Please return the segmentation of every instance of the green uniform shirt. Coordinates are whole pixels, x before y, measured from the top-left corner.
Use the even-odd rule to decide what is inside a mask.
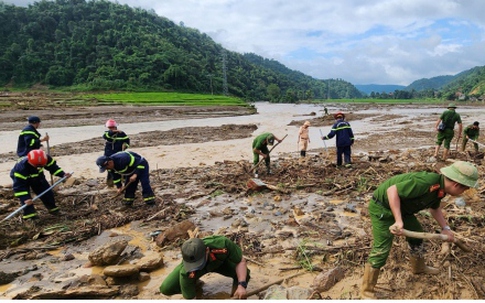
[[[447,129],[454,129],[455,122],[456,123],[462,123],[462,121],[460,115],[453,110],[448,109],[441,114],[440,118],[446,126]]]
[[[400,206],[402,215],[411,215],[427,208],[438,209],[442,198],[446,195],[443,190],[444,186],[444,180],[442,175],[436,173],[424,172],[414,172],[395,176],[382,183],[374,192],[373,197],[374,201],[381,204],[385,207],[390,209],[388,196],[387,195],[387,189],[392,186],[396,185],[399,197],[401,202]]]
[[[264,141],[270,137],[274,137],[275,136],[271,133],[265,133],[258,135],[253,141],[252,145],[253,149],[255,148],[259,150],[262,150],[262,148],[267,146],[267,145],[262,143],[266,142]]]
[[[241,248],[225,236],[214,235],[202,239],[205,245],[210,248],[208,260],[204,268],[201,269],[194,272],[186,272],[182,262],[174,269],[173,273],[178,275],[178,280],[175,276],[171,277],[167,277],[167,280],[171,280],[174,278],[178,281],[167,281],[167,287],[172,288],[168,285],[176,285],[179,289],[185,299],[191,299],[196,297],[196,281],[204,275],[210,272],[216,272],[236,279],[235,283],[237,283],[237,276],[235,270],[236,265],[241,262],[243,256]],[[174,289],[167,293],[178,293]],[[164,288],[163,283],[160,289]],[[249,276],[249,268],[248,270],[248,278]]]
[[[465,135],[474,140],[479,137],[479,128],[474,128],[474,125],[472,124],[466,127],[463,132],[464,134]]]

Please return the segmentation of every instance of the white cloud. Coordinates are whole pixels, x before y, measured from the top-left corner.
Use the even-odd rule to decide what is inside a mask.
[[[414,80],[448,74],[454,74],[473,67],[484,65],[483,48],[485,40],[485,20],[482,15],[485,8],[485,2],[481,0],[435,0],[431,1],[413,0],[302,0],[296,1],[264,0],[116,0],[121,4],[153,10],[159,15],[168,18],[176,23],[184,22],[185,26],[195,28],[209,35],[218,43],[229,50],[243,53],[252,52],[267,58],[277,60],[289,67],[317,78],[341,78],[356,84],[367,84],[371,83],[408,85]],[[19,0],[9,0],[19,5]]]

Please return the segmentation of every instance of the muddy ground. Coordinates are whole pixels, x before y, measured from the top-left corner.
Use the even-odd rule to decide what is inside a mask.
[[[411,130],[409,121],[389,137],[384,127],[382,133],[369,133],[365,140],[356,142],[354,149],[368,153],[354,153],[352,169],[335,168],[334,148],[315,148],[303,162],[293,154],[280,154],[272,163],[272,175],[260,174],[260,179],[271,188],[252,190],[247,187],[252,177],[250,160],[231,161],[223,160],[209,166],[151,169],[152,186],[161,203],[151,207],[138,200],[131,209],[122,207],[115,191],[106,187],[104,177],[86,178],[75,176],[56,190],[56,199],[63,212],[59,217],[48,216],[41,204],[37,207],[42,219],[33,226],[21,221],[17,216],[0,224],[0,257],[2,261],[0,295],[6,298],[28,299],[37,298],[152,299],[170,299],[157,292],[162,280],[180,260],[179,248],[186,235],[157,245],[157,235],[187,219],[193,222],[203,236],[216,233],[226,235],[241,245],[252,272],[249,292],[279,278],[302,272],[300,276],[284,281],[284,287],[298,286],[310,289],[314,279],[320,272],[339,267],[344,273],[343,278],[330,289],[318,293],[322,299],[357,299],[365,261],[369,252],[372,239],[366,207],[373,190],[384,180],[396,174],[420,170],[436,171],[448,163],[429,161],[434,148],[428,147],[432,132]],[[485,232],[483,199],[485,183],[481,182],[479,188],[470,190],[464,196],[468,206],[460,208],[454,204],[454,198],[446,197],[443,204],[450,226],[473,251],[465,252],[454,246],[448,248],[437,241],[427,241],[428,262],[442,270],[438,276],[414,276],[408,269],[407,247],[403,238],[397,238],[389,259],[379,278],[378,293],[382,299],[485,299],[485,277],[483,236]],[[251,114],[254,108],[203,108],[115,107],[99,106],[82,108],[49,103],[52,99],[44,96],[41,103],[16,101],[13,108],[1,110],[0,130],[20,129],[25,123],[26,110],[49,121],[50,127],[69,125],[92,125],[104,123],[106,117],[123,118],[124,123],[168,119],[190,119],[206,117]],[[131,248],[125,255],[124,262],[129,262],[144,254],[157,253],[164,255],[165,268],[151,274],[151,282],[129,281],[111,287],[112,292],[68,292],[76,287],[92,283],[78,272],[93,276],[103,269],[90,269],[86,255],[95,248],[116,237],[127,237]],[[192,143],[248,137],[258,126],[247,125],[176,129],[166,132],[140,133],[129,137],[138,147],[177,144],[182,140]],[[83,154],[99,150],[103,143],[101,139],[82,142],[75,148],[70,144],[56,148],[54,156]],[[0,218],[5,217],[20,206],[8,186],[0,189]],[[468,160],[476,164],[483,177],[482,154],[468,150],[464,152],[452,151],[452,159]],[[203,298],[226,298],[231,286],[211,288],[206,282]],[[427,232],[437,232],[439,227],[425,210],[417,215]],[[333,120],[316,112],[311,126],[330,125]],[[397,116],[376,113],[376,123],[391,125]],[[347,121],[373,118],[366,115],[353,114],[349,107]],[[3,161],[14,156],[13,152],[0,155]],[[265,295],[263,291],[249,298],[258,299]],[[301,122],[294,120],[289,125]]]

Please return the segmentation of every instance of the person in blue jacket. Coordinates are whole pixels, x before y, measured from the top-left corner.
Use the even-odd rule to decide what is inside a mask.
[[[50,186],[44,174],[44,169],[48,170],[53,175],[61,178],[66,177],[68,178],[72,175],[63,171],[52,157],[46,154],[43,150],[37,149],[29,152],[27,156],[19,159],[10,172],[10,176],[13,181],[13,186],[14,196],[19,198],[21,205],[29,205],[24,208],[23,220],[34,220],[39,218],[35,208],[33,204],[33,200],[31,194],[31,190],[38,195],[47,190]],[[45,193],[40,199],[50,214],[55,215],[59,214],[59,209],[56,204],[53,191],[52,190]]]
[[[327,140],[332,138],[336,135],[336,142],[337,154],[336,152],[337,160],[337,167],[342,166],[342,154],[345,162],[345,167],[351,167],[351,147],[354,142],[354,135],[351,127],[349,123],[345,119],[345,115],[341,111],[333,115],[336,121],[333,125],[331,131],[325,136],[321,137],[322,140]]]
[[[113,180],[120,194],[123,189],[121,177],[125,176],[125,193],[123,201],[123,204],[127,206],[131,206],[135,199],[135,193],[139,182],[141,183],[143,200],[147,205],[152,205],[156,202],[154,194],[150,184],[149,173],[149,164],[145,158],[135,152],[129,151],[122,151],[109,156],[103,155],[96,160],[96,163],[99,168],[100,173],[103,173],[107,170],[113,172],[114,178]]]
[[[105,145],[104,154],[106,156],[110,156],[118,152],[123,151],[130,147],[130,140],[127,134],[121,130],[118,129],[118,125],[114,119],[108,119],[105,125],[108,130],[104,132],[102,137],[105,141]],[[113,178],[113,174],[110,170],[107,173],[107,183],[108,187],[113,187],[114,183]]]
[[[17,149],[17,155],[20,157],[26,156],[32,150],[36,150],[42,148],[42,142],[50,140],[48,135],[41,137],[40,133],[37,130],[40,126],[41,121],[39,117],[35,116],[29,116],[28,119],[28,126],[24,127],[20,133],[18,138]]]

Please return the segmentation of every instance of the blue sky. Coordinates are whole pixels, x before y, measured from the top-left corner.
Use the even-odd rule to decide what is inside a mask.
[[[340,78],[355,84],[391,84],[408,85],[415,80],[443,75],[453,75],[476,66],[485,66],[485,20],[483,16],[485,1],[481,0],[302,0],[295,1],[275,0],[117,0],[118,3],[150,10],[177,23],[183,22],[186,27],[195,28],[211,37],[225,48],[240,53],[252,52],[269,59],[274,59],[289,67],[319,79]],[[29,0],[4,0],[4,2],[22,5],[34,2]]]

